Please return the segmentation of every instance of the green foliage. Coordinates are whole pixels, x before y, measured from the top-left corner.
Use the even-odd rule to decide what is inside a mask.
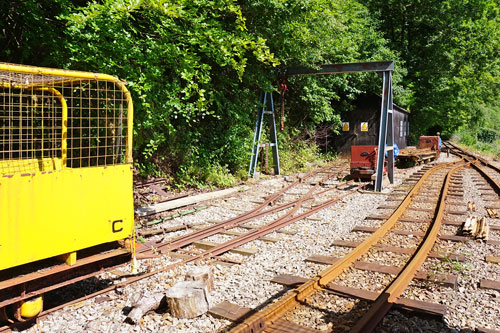
[[[22,64],[32,64],[40,66],[59,66],[64,65],[59,62],[64,43],[65,37],[62,33],[64,29],[64,22],[56,19],[58,15],[69,12],[77,6],[86,2],[82,0],[78,1],[62,0],[40,0],[6,1],[0,1],[1,8],[0,15],[0,57],[1,61]]]
[[[500,48],[500,22],[498,18],[500,9],[498,1],[474,0],[451,0],[445,1],[423,0],[363,0],[373,12],[377,13],[383,33],[390,41],[390,46],[401,51],[401,55],[407,66],[408,72],[402,83],[406,87],[412,90],[410,102],[412,130],[417,136],[438,131],[448,137],[461,126],[474,124],[479,120],[476,105],[498,99],[500,74],[500,64],[498,60],[498,52]]]
[[[223,188],[232,186],[237,182],[237,178],[231,174],[226,166],[221,166],[217,164],[208,166],[202,166],[194,164],[186,168],[182,165],[178,173],[178,182],[177,186],[180,188],[189,187],[214,187]]]
[[[242,147],[248,146],[249,118],[241,109],[255,104],[253,94],[247,87],[255,85],[244,77],[245,69],[249,60],[271,67],[278,63],[261,38],[252,36],[247,30],[244,19],[238,6],[232,1],[189,1],[185,0],[169,1],[109,1],[93,3],[61,18],[67,22],[66,34],[69,38],[66,47],[70,57],[66,67],[111,73],[126,80],[135,100],[135,156],[147,174],[158,167],[165,172],[178,172],[182,169],[191,174],[199,173],[188,171],[195,162],[201,168],[208,168],[213,164],[228,164],[233,171],[240,168],[247,154],[241,154]],[[242,90],[238,87],[244,80],[245,84]]]
[[[452,139],[459,142],[461,144],[466,146],[470,149],[478,151],[494,157],[500,157],[500,139],[498,139],[498,133],[494,130],[482,128],[465,127],[455,132],[455,133]]]
[[[499,78],[500,64],[497,59],[500,48],[499,3],[487,0],[351,0],[341,1],[319,0],[250,0],[235,2],[231,0],[75,0],[28,0],[6,2],[0,16],[0,61],[69,68],[113,74],[126,81],[134,100],[135,111],[134,136],[134,163],[141,174],[176,177],[180,186],[227,186],[244,177],[248,166],[259,93],[263,87],[275,91],[277,76],[288,66],[314,66],[319,64],[383,60],[395,60],[394,85],[395,102],[411,110],[412,135],[416,138],[423,133],[441,131],[446,137],[461,128],[460,137],[464,143],[495,151],[499,141],[493,142],[493,131],[500,132]],[[340,113],[353,110],[353,102],[362,94],[381,94],[381,78],[373,73],[296,77],[288,79],[285,110],[287,131],[279,134],[281,164],[284,172],[303,168],[320,158],[310,134],[319,126],[331,127],[335,132],[340,126]]]
[[[377,30],[377,25],[366,8],[357,1],[300,0],[256,0],[242,3],[242,12],[247,18],[248,29],[264,37],[268,46],[284,66],[295,66],[300,65],[310,67],[323,64],[363,61],[386,60],[396,60],[397,64],[394,76],[396,95],[396,101],[403,101],[409,94],[399,87],[398,83],[405,71],[398,61],[398,54],[387,47],[387,43]],[[352,101],[362,93],[368,92],[381,94],[381,82],[379,77],[372,73],[357,73],[344,75],[306,76],[288,79],[288,89],[286,96],[287,125],[304,130],[312,130],[316,125],[326,122],[340,127],[339,115],[341,110],[352,109]]]
[[[324,160],[319,154],[319,150],[316,144],[310,140],[306,140],[301,136],[299,131],[295,129],[279,133],[278,138],[279,143],[280,165],[281,173],[286,175],[298,171],[305,171],[311,168],[315,165],[321,164]],[[330,161],[332,158],[330,155],[329,157]],[[270,164],[272,164],[272,158]]]
[[[478,140],[483,142],[486,143],[493,143],[499,136],[497,132],[491,129],[483,128],[481,128],[478,133],[477,136]]]

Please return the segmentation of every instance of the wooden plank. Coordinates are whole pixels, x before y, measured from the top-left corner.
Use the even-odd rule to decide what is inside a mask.
[[[400,206],[398,205],[385,205],[377,207],[377,209],[396,209]]]
[[[450,235],[441,235],[440,234],[439,239],[447,241],[458,242],[465,242],[468,240],[470,240],[470,238],[464,236]]]
[[[400,235],[412,235],[417,237],[421,237],[425,236],[425,233],[421,232],[414,231],[400,230],[396,230],[398,229],[394,230],[390,230],[389,232]],[[377,228],[361,226],[357,226],[351,230],[354,232],[365,232],[372,233],[379,229]]]
[[[430,219],[424,219],[406,218],[401,218],[397,220],[399,221],[397,222],[410,223],[430,223],[433,221]]]
[[[365,220],[386,220],[391,216],[389,215],[370,215],[365,218]]]
[[[464,211],[448,210],[446,212],[447,214],[458,215],[466,215],[467,213],[468,212],[464,210]]]
[[[452,275],[442,274],[435,274],[430,272],[422,271],[418,271],[415,276],[415,279],[430,281],[440,283],[448,286],[454,288],[456,287],[457,277]],[[363,261],[355,261],[354,268],[358,269],[387,274],[397,275],[401,271],[402,267],[382,265],[376,263],[372,263]],[[317,255],[313,255],[305,259],[305,261],[317,263],[322,264],[331,264],[340,259],[332,256]]]
[[[460,242],[464,242],[470,239],[470,238],[464,236],[450,235],[441,235],[438,239],[449,241]],[[411,231],[401,230],[390,230],[389,232],[400,235],[412,235],[417,237],[421,237],[426,236],[424,232]],[[364,232],[371,233],[376,232],[377,228],[361,226],[356,226],[356,227],[352,229],[352,231],[359,232]]]
[[[199,203],[204,201],[211,200],[219,198],[233,194],[239,192],[248,190],[246,186],[239,186],[223,190],[191,196],[187,197],[156,204],[145,207],[141,207],[135,210],[138,216],[147,216],[161,212],[190,205]]]
[[[480,288],[485,289],[490,289],[500,291],[500,282],[498,281],[490,280],[486,279],[482,279],[480,282]]]
[[[157,194],[165,198],[169,196],[170,195],[161,188],[155,184],[151,184],[153,185],[149,185],[150,190],[151,189]]]
[[[443,260],[450,260],[464,262],[465,260],[465,256],[448,253],[444,253],[430,252],[427,258],[433,258]],[[387,246],[383,245],[375,244],[374,246],[377,250],[381,251],[397,253],[406,254],[413,254],[416,249]],[[362,243],[358,242],[337,240],[332,243],[333,246],[349,247],[353,248]]]
[[[138,260],[142,260],[151,259],[159,258],[161,257],[160,255],[152,254],[137,253],[136,255],[136,259]]]
[[[422,208],[414,207],[409,207],[408,206],[407,211],[412,211],[427,212],[431,212],[431,213],[435,211],[435,209]]]
[[[437,199],[433,200],[434,199],[419,199],[415,198],[417,199],[412,200],[412,203],[426,203],[435,204],[437,203]]]
[[[402,298],[398,298],[394,305],[399,308],[406,310],[426,313],[439,316],[443,316],[446,312],[447,309],[446,306],[439,304],[413,300]],[[327,287],[327,291],[340,296],[352,298],[356,298],[370,301],[374,301],[378,297],[379,293],[333,284],[329,284]]]
[[[417,271],[414,277],[415,279],[422,280],[430,281],[438,283],[454,288],[456,287],[457,277],[453,275],[441,274],[435,274],[430,272],[422,271]],[[367,262],[362,261],[358,261],[354,263],[354,268],[358,269],[387,274],[396,275],[404,268],[402,267],[390,266]]]
[[[356,298],[365,300],[372,301],[376,300],[379,295],[379,293],[371,291],[363,290],[361,289],[348,287],[332,283],[331,283],[326,286],[327,287],[327,291],[342,297]]]
[[[487,243],[489,245],[493,245],[500,246],[500,241],[494,240],[488,240]]]
[[[256,248],[244,248],[239,247],[229,250],[229,252],[240,254],[245,256],[249,256],[254,254],[259,250]],[[199,248],[207,250],[221,244],[213,243],[215,242],[203,241],[198,241],[191,243],[195,246]]]
[[[312,255],[305,259],[306,263],[307,262],[330,265],[334,263],[334,262],[338,260],[338,258],[336,257],[324,255]]]
[[[289,287],[297,287],[302,284],[306,282],[308,279],[290,274],[281,274],[276,276],[269,282],[271,282],[275,283]]]
[[[460,226],[464,223],[463,222],[457,221],[443,220],[442,223],[444,225],[449,225]]]
[[[492,256],[486,256],[485,259],[486,262],[492,263],[496,263],[500,264],[500,257]]]
[[[224,301],[209,309],[208,313],[214,317],[229,320],[233,322],[239,322],[250,315],[254,311],[250,308],[242,307],[238,305],[227,302],[229,301]]]
[[[395,304],[395,306],[403,310],[420,312],[435,316],[443,317],[447,313],[447,308],[445,305],[434,303],[415,300],[408,299],[404,298],[398,298]]]

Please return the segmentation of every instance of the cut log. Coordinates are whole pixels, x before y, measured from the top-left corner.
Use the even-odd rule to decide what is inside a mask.
[[[207,312],[210,306],[208,290],[206,285],[201,281],[180,281],[166,291],[166,300],[172,315],[178,318],[194,318]]]
[[[204,265],[206,266],[197,266],[193,267],[190,271],[188,271],[185,277],[186,282],[187,281],[200,281],[204,282],[207,287],[208,291],[210,291],[214,288],[213,281],[213,277],[212,270],[210,266]]]
[[[133,296],[132,309],[125,320],[128,323],[133,324],[137,324],[139,321],[147,312],[156,310],[165,303],[165,295],[162,293],[143,293]]]

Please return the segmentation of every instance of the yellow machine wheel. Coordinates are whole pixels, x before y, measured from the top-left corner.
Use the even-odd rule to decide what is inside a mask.
[[[22,302],[19,313],[20,313],[21,319],[29,319],[37,316],[43,309],[43,300],[42,296],[40,296],[35,298],[25,301]]]
[[[28,320],[37,316],[43,309],[43,296],[39,296],[29,300],[18,302],[7,306],[0,309],[0,322],[9,322],[7,323],[22,322]]]

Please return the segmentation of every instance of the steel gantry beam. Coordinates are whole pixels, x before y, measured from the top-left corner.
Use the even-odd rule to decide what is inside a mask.
[[[383,80],[382,89],[382,97],[379,135],[376,168],[375,191],[382,191],[383,176],[385,160],[385,154],[387,151],[388,171],[389,182],[393,184],[394,170],[394,159],[393,122],[393,103],[392,72],[394,69],[394,61],[379,61],[377,62],[371,62],[349,63],[322,65],[315,69],[304,67],[295,67],[287,68],[285,74],[286,77],[306,75],[319,75],[348,73],[367,72],[377,72],[381,74]]]
[[[305,67],[291,67],[286,69],[285,76],[313,75],[330,74],[354,73],[361,72],[379,72],[394,71],[394,61],[379,61],[377,62],[346,63],[338,64],[320,65],[318,69],[314,69]]]

